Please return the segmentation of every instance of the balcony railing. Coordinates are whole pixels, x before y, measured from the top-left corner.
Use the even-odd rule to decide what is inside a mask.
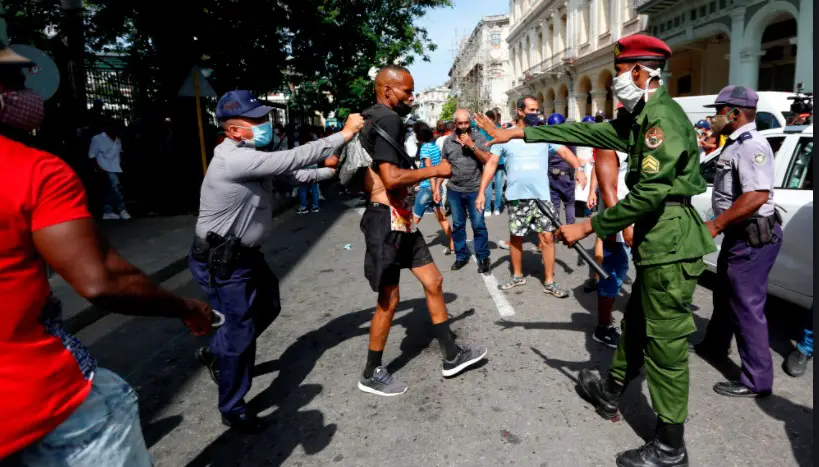
[[[553,71],[564,63],[564,59],[567,58],[568,48],[565,48],[547,59],[524,71],[520,79],[521,83],[528,81],[544,73],[548,73]]]

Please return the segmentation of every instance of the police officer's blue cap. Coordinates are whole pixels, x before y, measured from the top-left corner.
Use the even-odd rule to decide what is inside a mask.
[[[710,124],[705,120],[700,120],[694,125],[696,129],[697,128],[703,128],[709,130],[711,129]]]
[[[241,117],[250,118],[258,118],[263,117],[271,112],[273,108],[262,104],[248,90],[236,90],[234,91],[229,91],[220,98],[217,104],[216,115],[217,119],[222,120]]]
[[[565,117],[559,113],[555,113],[549,116],[547,121],[548,125],[552,125],[561,124],[565,122]]]
[[[735,85],[729,85],[722,89],[713,104],[703,106],[713,108],[725,106],[733,106],[747,108],[756,108],[759,97],[756,91],[747,87]]]
[[[596,121],[594,117],[590,116],[587,116],[582,119],[583,124],[584,123],[595,123]]]

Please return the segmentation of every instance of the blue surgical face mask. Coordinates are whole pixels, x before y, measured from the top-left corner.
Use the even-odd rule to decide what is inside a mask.
[[[272,142],[273,136],[273,130],[272,123],[268,121],[255,126],[251,127],[253,134],[252,144],[256,147],[262,147],[266,146]]]

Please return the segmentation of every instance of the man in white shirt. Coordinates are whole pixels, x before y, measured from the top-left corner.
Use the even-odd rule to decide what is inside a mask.
[[[105,175],[107,186],[104,202],[104,209],[103,220],[131,219],[130,215],[126,209],[119,176],[123,172],[120,165],[121,147],[121,141],[119,137],[120,129],[119,122],[109,121],[103,131],[92,138],[89,149],[89,158],[94,160],[97,168]]]

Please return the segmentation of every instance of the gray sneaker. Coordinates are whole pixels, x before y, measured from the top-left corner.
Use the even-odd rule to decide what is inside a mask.
[[[442,373],[444,377],[451,377],[458,374],[467,368],[474,365],[482,360],[487,353],[487,349],[462,345],[458,345],[459,353],[451,360],[444,359],[442,365]]]
[[[403,394],[408,390],[408,386],[398,381],[389,373],[385,367],[380,366],[375,369],[373,374],[370,378],[366,378],[362,375],[358,383],[358,388],[362,391],[373,394],[384,396],[395,396]]]
[[[548,284],[544,282],[543,289],[544,293],[553,295],[558,298],[565,298],[570,294],[564,289],[560,288],[556,282],[548,283]]]
[[[523,285],[527,282],[524,276],[516,276],[512,275],[510,279],[498,285],[498,290],[508,290],[515,287]]]

